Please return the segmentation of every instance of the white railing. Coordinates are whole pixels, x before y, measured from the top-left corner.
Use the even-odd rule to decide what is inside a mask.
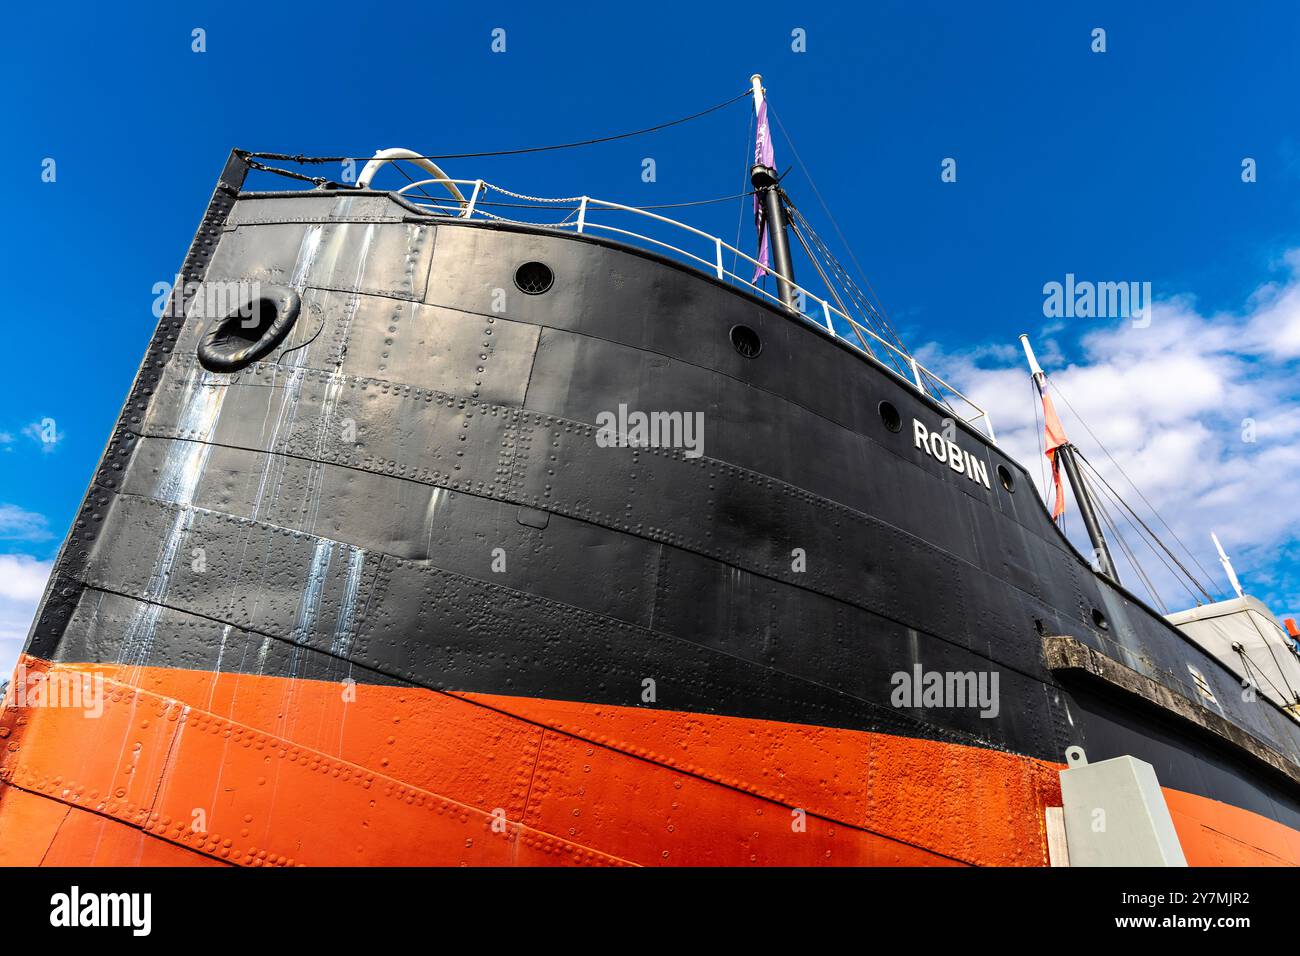
[[[433,178],[410,183],[395,191],[413,204],[455,218],[485,220],[570,231],[578,234],[605,233],[668,252],[726,283],[737,285],[786,309],[783,302],[771,292],[725,267],[725,254],[731,254],[733,270],[738,259],[757,269],[760,261],[709,233],[645,209],[588,197],[545,198],[522,195],[479,180],[456,180]],[[851,347],[922,394],[940,399],[958,416],[996,442],[988,412],[901,349],[878,335],[824,297],[813,293],[767,266],[762,267],[779,281],[788,281],[800,303],[814,302],[819,308],[810,313],[795,309],[801,318]],[[702,241],[711,256],[707,258],[658,238],[599,221],[592,214],[606,211],[633,214],[673,230],[680,230]],[[498,215],[485,210],[488,205],[500,208],[553,209],[569,212],[561,221],[541,222]],[[467,202],[462,195],[442,201],[422,192],[426,185],[446,189],[460,187],[461,194],[471,188]],[[884,363],[874,353],[867,340],[889,351],[897,368]],[[492,203],[486,198],[491,191],[518,202]],[[952,405],[953,398],[971,411],[965,415]],[[837,321],[854,334],[850,336],[837,327]],[[413,198],[409,192],[420,188],[422,196]]]

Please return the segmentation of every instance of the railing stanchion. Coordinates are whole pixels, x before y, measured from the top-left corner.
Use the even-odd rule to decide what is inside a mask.
[[[836,335],[831,313],[831,309],[827,300],[823,299],[821,301],[823,308],[825,323],[832,335]]]
[[[723,263],[723,244],[721,238],[715,236],[715,249],[717,278],[722,281],[725,277]]]
[[[581,196],[577,225],[577,233],[583,233],[585,226],[586,216],[588,201],[588,196]]]
[[[484,182],[480,179],[475,181],[474,188],[469,202],[463,214],[463,218],[467,219],[471,219]]]
[[[989,437],[990,441],[996,444],[997,442],[991,421],[991,419],[987,411],[980,409],[984,418],[986,430]]]
[[[914,357],[908,356],[909,361],[916,386],[924,394],[925,390],[919,370],[918,363]]]

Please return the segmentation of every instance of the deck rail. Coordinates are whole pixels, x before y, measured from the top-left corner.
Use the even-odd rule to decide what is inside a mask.
[[[716,236],[650,210],[586,196],[552,198],[527,196],[481,180],[460,180],[439,177],[411,182],[395,191],[407,201],[441,215],[555,229],[580,234],[604,234],[670,254],[722,282],[742,288],[795,315],[822,332],[850,346],[874,364],[927,397],[936,397],[956,415],[997,443],[988,412],[906,352],[869,329],[829,301],[763,264],[762,269],[793,287],[798,308],[790,310],[777,296],[734,270],[760,267],[760,261]],[[604,221],[615,212],[644,218],[667,230],[684,232],[697,243],[696,253],[666,240]],[[545,222],[504,216],[487,210],[489,204],[495,208],[519,208],[567,213],[562,220]],[[885,363],[871,351],[874,345],[889,351],[911,378]],[[444,199],[424,193],[424,187],[458,188],[460,195]],[[488,197],[494,192],[513,202],[492,202]],[[421,196],[410,195],[417,188]],[[725,264],[730,256],[731,269]]]

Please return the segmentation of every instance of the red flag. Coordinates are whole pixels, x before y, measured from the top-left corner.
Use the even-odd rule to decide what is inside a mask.
[[[1051,464],[1055,493],[1052,515],[1054,520],[1064,514],[1065,506],[1063,487],[1057,450],[1068,442],[1063,428],[1050,397],[1047,393],[1043,391],[1042,396],[1044,410],[1046,443],[1046,456]]]

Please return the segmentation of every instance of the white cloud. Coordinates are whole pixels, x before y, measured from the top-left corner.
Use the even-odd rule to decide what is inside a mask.
[[[11,601],[35,603],[42,595],[52,564],[50,560],[42,561],[27,555],[0,554],[0,601]]]
[[[52,537],[45,517],[40,514],[28,511],[16,505],[0,503],[0,539],[33,541],[46,540]]]
[[[1294,279],[1300,272],[1300,249],[1289,251],[1284,259],[1292,274],[1292,281],[1280,284],[1272,283],[1261,287],[1252,299],[1254,310],[1247,327],[1250,345],[1278,359],[1292,359],[1300,357],[1300,285]]]
[[[0,555],[0,675],[6,677],[11,673],[27,636],[28,631],[46,584],[53,561],[43,561],[27,555]]]
[[[1135,327],[1130,320],[1075,319],[1063,328],[1059,321],[1030,335],[1057,394],[1056,403],[1070,438],[1116,489],[1174,547],[1174,543],[1102,450],[1103,444],[1196,556],[1204,572],[1183,555],[1181,559],[1209,583],[1217,598],[1228,590],[1208,536],[1214,529],[1232,557],[1245,588],[1265,600],[1279,616],[1295,615],[1300,603],[1284,552],[1300,538],[1300,390],[1293,365],[1300,352],[1300,249],[1285,256],[1286,278],[1259,286],[1239,313],[1202,315],[1192,297],[1180,296],[1155,303],[1148,328]],[[930,345],[917,354],[989,411],[1001,445],[1023,463],[1041,486],[1039,407],[1021,350],[985,346],[965,355],[949,355]],[[1123,522],[1122,529],[1172,611],[1193,601]],[[1145,598],[1145,590],[1118,555],[1126,585]],[[1088,550],[1075,511],[1069,533],[1081,550]]]

